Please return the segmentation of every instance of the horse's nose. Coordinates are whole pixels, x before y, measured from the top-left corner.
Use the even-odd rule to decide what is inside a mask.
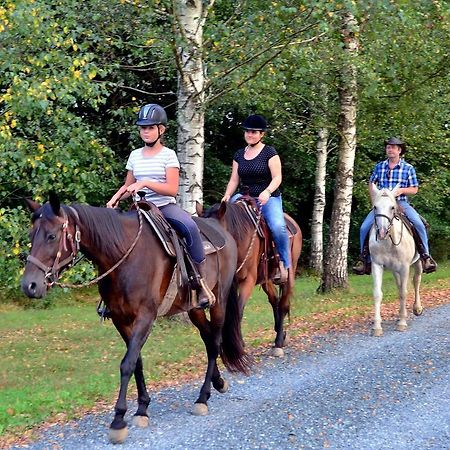
[[[39,285],[34,281],[26,282],[28,281],[22,280],[21,286],[23,293],[27,296],[31,298],[41,298],[43,295],[42,289],[39,289]]]

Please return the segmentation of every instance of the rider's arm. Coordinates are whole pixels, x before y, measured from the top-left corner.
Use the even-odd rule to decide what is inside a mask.
[[[229,201],[230,197],[234,193],[238,186],[240,181],[240,178],[238,174],[238,164],[234,159],[232,166],[232,172],[224,195],[222,199],[222,201]]]
[[[397,195],[407,195],[407,196],[411,195],[415,195],[418,191],[418,187],[416,186],[413,187],[399,188],[396,189]]]
[[[159,194],[164,195],[171,196],[175,197],[178,193],[179,187],[179,171],[178,167],[166,167],[166,180],[164,183],[147,180],[142,180],[131,184],[126,187],[128,192],[136,192],[140,190],[145,187]]]
[[[109,208],[114,208],[118,202],[118,201],[129,197],[130,195],[131,194],[127,192],[127,187],[132,184],[136,181],[132,171],[128,170],[124,184],[122,185],[109,201],[107,204],[108,209]]]
[[[268,165],[271,173],[272,179],[270,183],[266,188],[270,194],[276,190],[281,185],[282,179],[282,169],[280,156],[276,155],[269,159]]]

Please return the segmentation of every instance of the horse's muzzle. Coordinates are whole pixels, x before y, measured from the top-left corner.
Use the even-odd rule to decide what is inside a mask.
[[[30,298],[43,298],[46,294],[48,289],[48,285],[44,277],[32,277],[24,275],[21,281],[21,288],[23,293]]]

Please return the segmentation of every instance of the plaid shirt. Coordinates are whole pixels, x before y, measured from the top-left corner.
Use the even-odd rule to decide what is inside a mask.
[[[389,163],[388,159],[377,164],[370,178],[370,182],[375,183],[379,189],[386,188],[392,190],[399,183],[401,188],[414,187],[418,187],[419,185],[414,167],[403,159],[400,159],[399,163],[392,169],[389,168]],[[397,201],[407,201],[407,196],[403,194],[397,197]]]

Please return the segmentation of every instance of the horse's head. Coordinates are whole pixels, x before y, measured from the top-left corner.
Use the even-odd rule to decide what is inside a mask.
[[[380,190],[374,185],[373,188],[374,195],[373,202],[374,220],[378,238],[381,239],[386,239],[389,235],[389,233],[393,224],[393,220],[397,217],[397,204],[395,196],[397,186],[391,192],[391,190],[384,188]]]
[[[29,234],[32,246],[21,282],[22,291],[30,298],[40,298],[44,297],[48,289],[58,277],[60,271],[72,261],[73,250],[73,241],[69,229],[68,215],[61,206],[59,199],[55,194],[50,194],[49,202],[43,205],[30,200],[26,201],[33,214],[32,219],[32,227]]]
[[[213,205],[206,209],[203,209],[203,206],[201,204],[197,203],[196,207],[196,211],[199,217],[209,218],[213,218],[222,221],[224,218],[227,208],[227,202],[220,202],[222,203],[217,203]]]

